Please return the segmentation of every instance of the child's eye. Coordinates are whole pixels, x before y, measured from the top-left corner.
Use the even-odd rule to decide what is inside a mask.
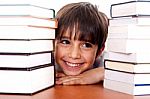
[[[87,42],[83,44],[83,47],[86,48],[90,48],[94,45],[92,44]]]
[[[68,40],[61,40],[60,43],[65,44],[70,44],[70,41]]]

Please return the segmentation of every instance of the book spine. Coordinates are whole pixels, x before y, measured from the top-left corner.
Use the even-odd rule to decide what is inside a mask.
[[[51,63],[47,64],[46,64],[35,66],[23,68],[11,67],[0,67],[0,70],[15,71],[32,71],[38,69],[45,68],[51,66],[55,66]]]
[[[150,1],[148,0],[135,0],[137,1],[134,0],[133,1],[121,2],[122,3],[111,4],[110,11],[110,16],[111,18],[115,18],[128,17],[132,17],[145,16],[150,16],[150,14],[136,14],[126,15],[114,16],[113,13],[113,7],[115,6],[127,4],[132,3],[142,2],[146,2],[150,3]]]
[[[53,9],[48,9],[53,11],[53,18],[55,18],[55,10]]]

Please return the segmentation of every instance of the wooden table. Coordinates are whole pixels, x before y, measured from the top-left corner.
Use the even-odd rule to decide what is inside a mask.
[[[150,99],[150,96],[134,96],[122,93],[117,92],[103,88],[103,86],[101,82],[100,84],[92,85],[76,86],[66,86],[58,85],[60,86],[56,85],[56,86],[40,92],[31,96],[27,95],[16,95],[4,94],[0,94],[0,99]]]

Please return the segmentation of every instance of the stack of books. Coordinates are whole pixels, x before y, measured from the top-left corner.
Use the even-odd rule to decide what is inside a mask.
[[[8,2],[8,0],[3,0],[3,2],[0,2],[0,31],[1,29],[0,36],[0,46],[1,44],[0,51],[0,80],[1,78],[0,85],[0,93],[23,94],[33,94],[48,88],[54,86],[55,77],[54,66],[54,58],[53,54],[54,48],[55,30],[57,27],[57,21],[54,16],[55,16],[55,12],[53,9],[49,9],[36,4],[36,1],[30,3],[34,0],[22,0],[25,2],[19,2],[19,0],[12,0],[12,2]]]
[[[150,51],[149,53],[150,47],[149,48],[150,40],[150,10],[149,12],[150,5],[150,1],[146,0],[134,0],[136,1],[122,2],[124,3],[112,4],[111,7],[111,17],[112,17],[109,22],[109,34],[107,42],[107,52],[104,57],[105,72],[104,87],[113,90],[133,95],[145,95],[150,94]]]

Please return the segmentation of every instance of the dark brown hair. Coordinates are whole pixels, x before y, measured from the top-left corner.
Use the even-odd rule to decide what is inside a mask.
[[[95,6],[88,2],[81,2],[77,3],[74,3],[68,4],[61,8],[57,13],[56,17],[58,21],[58,27],[56,30],[56,39],[60,40],[62,38],[63,34],[69,31],[71,37],[72,34],[75,28],[75,38],[73,39],[77,39],[81,41],[87,41],[92,43],[93,44],[98,45],[98,50],[105,46],[105,42],[107,37],[108,29],[108,21],[107,16],[103,13],[99,11],[98,10],[97,6]]]

